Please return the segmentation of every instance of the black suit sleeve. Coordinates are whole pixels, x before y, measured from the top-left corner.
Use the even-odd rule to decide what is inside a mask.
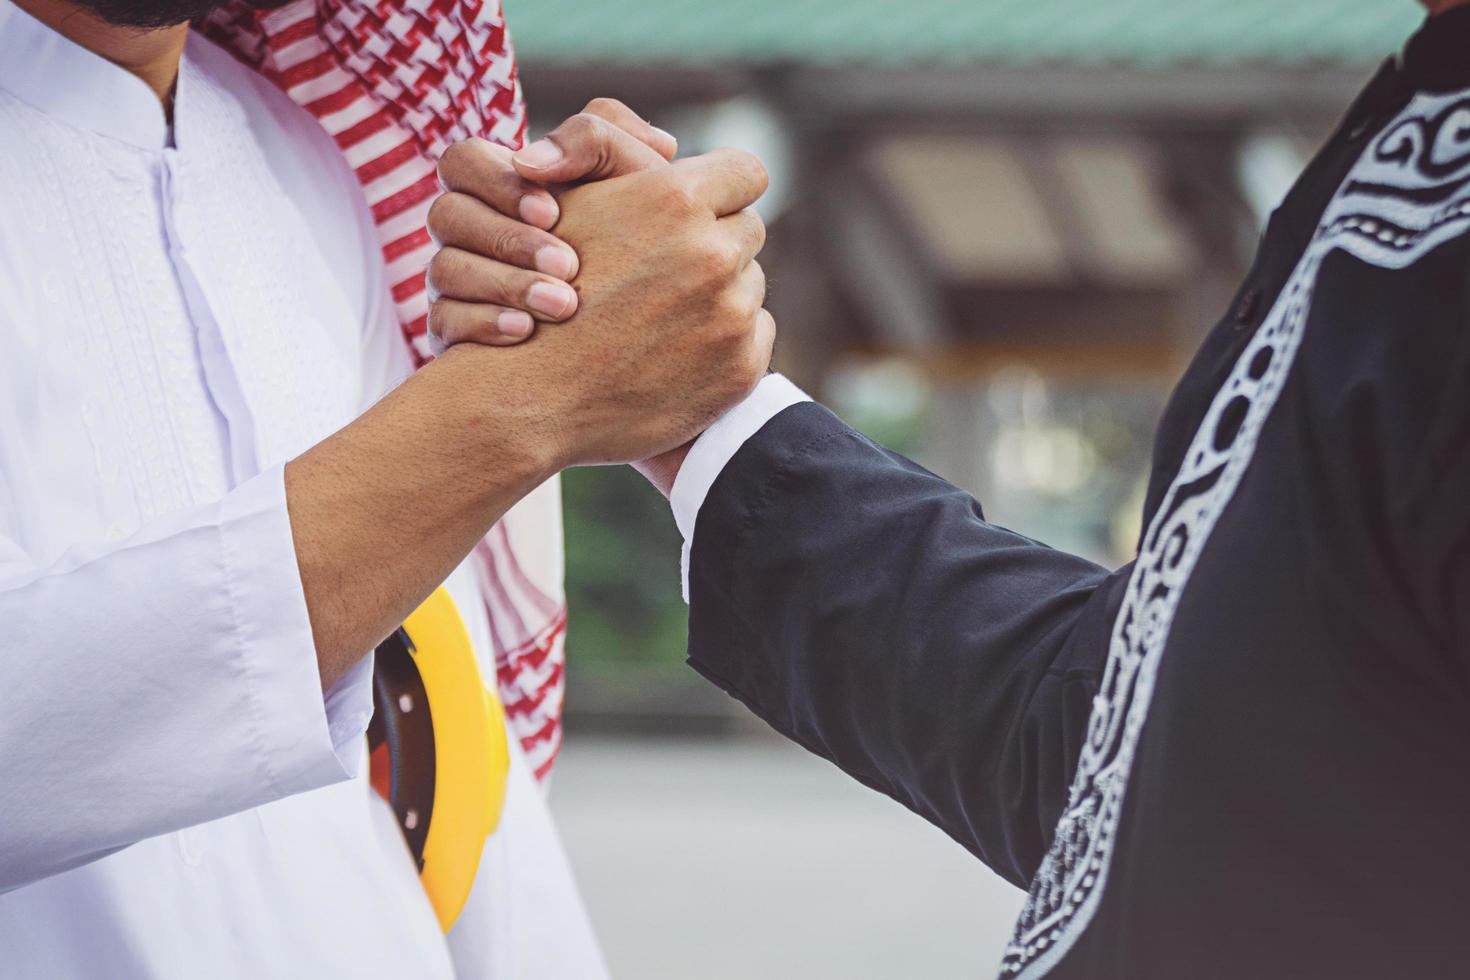
[[[713,485],[697,519],[691,563],[690,664],[779,731],[932,821],[1012,882],[1025,887],[1040,861],[1062,807],[1082,743],[1126,569],[1115,574],[986,522],[975,499],[920,467],[864,438],[817,404],[801,404],[783,411],[742,447]]]

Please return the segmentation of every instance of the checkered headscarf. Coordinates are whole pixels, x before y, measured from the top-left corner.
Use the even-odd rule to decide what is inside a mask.
[[[427,209],[439,191],[435,162],[450,143],[476,135],[517,149],[525,138],[526,116],[513,53],[498,0],[294,0],[268,11],[232,0],[201,23],[200,30],[268,78],[319,121],[336,142],[356,174],[376,222],[389,281],[401,324],[420,365],[427,360],[425,271],[434,250],[426,228]],[[539,779],[548,775],[561,741],[565,614],[560,563],[561,533],[559,508],[544,505],[513,508],[473,553],[490,622],[500,692],[511,733],[517,737]]]

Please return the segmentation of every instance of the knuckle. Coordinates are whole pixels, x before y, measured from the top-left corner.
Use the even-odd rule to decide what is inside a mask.
[[[693,286],[701,291],[707,292],[722,286],[726,275],[723,258],[712,247],[700,250],[691,260],[692,274],[689,281]],[[723,293],[713,298],[717,308],[724,298]]]
[[[439,184],[446,190],[493,196],[497,189],[516,177],[509,149],[475,136],[451,144],[440,156],[437,166]]]
[[[561,149],[567,161],[579,167],[596,169],[607,153],[607,121],[585,111],[571,116],[564,120],[547,138]]]
[[[702,245],[699,258],[699,270],[708,280],[717,282],[729,279],[737,272],[741,257],[740,250],[737,245],[724,236],[716,235],[708,238]]]
[[[440,157],[437,168],[441,183],[448,187],[463,164],[463,156],[466,151],[465,141],[453,143],[443,151]]]
[[[741,171],[760,187],[764,189],[769,181],[769,175],[766,167],[760,158],[747,151],[736,149],[731,150],[732,165]]]
[[[722,344],[736,334],[739,316],[736,299],[729,290],[722,290],[712,296],[708,305],[710,335],[714,343]]]
[[[600,116],[620,115],[629,111],[624,103],[617,99],[608,97],[597,97],[590,100],[583,109],[584,113]]]
[[[508,223],[497,223],[487,232],[485,245],[487,249],[487,256],[503,262],[520,265],[528,263],[534,250],[521,232],[519,226]]]
[[[769,283],[762,268],[756,263],[752,262],[752,268],[749,274],[751,278],[751,288],[752,313],[756,312],[765,301],[769,290]]]
[[[764,246],[767,240],[767,229],[763,219],[755,211],[747,209],[749,233],[755,245],[755,251],[759,252]]]
[[[750,343],[753,324],[753,316],[746,301],[733,297],[729,302],[723,318],[724,324],[724,339],[738,352],[743,351]]]
[[[448,188],[453,188],[473,166],[473,162],[480,153],[480,144],[486,143],[481,137],[472,137],[451,144],[440,156],[438,171],[441,183]]]
[[[682,175],[665,170],[659,174],[657,185],[657,203],[665,211],[676,217],[684,217],[695,214],[700,210],[694,186],[691,181]]]
[[[439,243],[444,238],[451,235],[454,229],[455,214],[457,207],[454,191],[439,195],[431,204],[428,213],[426,223],[431,236]]]
[[[743,347],[751,334],[753,313],[749,301],[734,290],[726,290],[721,292],[714,303],[713,314],[713,333],[715,343],[730,346],[736,351]]]
[[[435,300],[430,303],[426,324],[426,332],[432,338],[447,342],[449,338],[449,307],[441,300]]]
[[[431,290],[436,299],[452,288],[457,265],[454,253],[446,249],[441,249],[431,258],[426,271],[426,288]]]
[[[584,111],[569,118],[564,125],[567,131],[568,137],[579,142],[596,142],[606,137],[608,124],[605,120],[594,114]]]

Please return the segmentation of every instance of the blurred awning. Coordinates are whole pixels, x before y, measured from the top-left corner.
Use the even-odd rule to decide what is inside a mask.
[[[1338,117],[1376,63],[1398,50],[1424,17],[1414,0],[746,0],[714,4],[705,0],[503,0],[537,126],[575,111],[595,94],[618,97],[679,132],[686,153],[721,144],[758,149],[772,167],[772,306],[784,322],[802,324],[783,345],[786,365],[813,379],[836,352],[898,354],[928,364],[934,373],[972,375],[1018,360],[1053,372],[1169,374],[1229,296],[1263,209],[1269,209],[1308,146]]]
[[[981,115],[1027,119],[1126,118],[1239,121],[1277,112],[1334,113],[1374,65],[1398,50],[1424,17],[1415,0],[906,0],[741,0],[637,0],[620,4],[581,0],[503,0],[534,107],[565,113],[593,94],[616,94],[652,112],[673,104],[707,102],[756,88],[778,91],[791,108],[842,125]]]
[[[528,63],[653,65],[770,65],[795,64],[884,68],[978,63],[1160,66],[1175,65],[1361,63],[1375,61],[1396,48],[1423,16],[1412,0],[908,0],[746,0],[716,4],[703,0],[639,0],[617,4],[584,0],[504,0],[510,29],[523,59]]]
[[[1062,289],[1086,285],[1114,288],[1175,288],[1193,265],[1195,249],[1188,230],[1171,215],[1162,181],[1166,175],[1154,147],[1145,141],[1110,138],[1014,138],[922,135],[879,138],[867,151],[868,163],[898,219],[904,221],[943,279],[956,286]]]
[[[1170,204],[1166,169],[1150,141],[1115,137],[929,134],[874,137],[858,156],[857,169],[823,189],[829,201],[824,251],[874,348],[947,361],[964,371],[954,358],[988,358],[995,354],[1096,363],[1076,354],[1105,345],[1151,371],[1163,362],[1181,322],[1177,299],[1190,288],[1202,250],[1191,227]]]

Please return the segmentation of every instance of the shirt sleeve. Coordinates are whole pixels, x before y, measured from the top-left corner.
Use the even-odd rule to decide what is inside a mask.
[[[700,509],[712,485],[738,450],[770,420],[790,406],[811,400],[807,394],[782,375],[772,374],[764,378],[746,398],[718,420],[695,441],[681,466],[669,497],[676,523],[682,535],[681,577],[685,602],[689,601],[689,564],[695,529]]]
[[[938,825],[1007,879],[1024,887],[1040,862],[1063,810],[1106,658],[1110,626],[1121,600],[1129,569],[1111,572],[986,521],[974,498],[917,465],[874,444],[816,404],[798,404],[782,412],[746,441],[713,484],[700,511],[691,555],[689,664],[782,733]]]
[[[1470,426],[1470,332],[1463,331],[1464,321],[1454,375],[1457,380],[1450,385],[1452,393],[1443,411],[1444,418],[1459,421],[1438,449],[1444,461],[1443,473],[1437,481],[1439,488],[1439,510],[1446,533],[1442,539],[1434,530],[1430,532],[1431,538],[1445,541],[1444,584],[1438,592],[1450,642],[1457,646],[1464,677],[1470,684],[1470,503]],[[1431,527],[1441,526],[1437,517],[1430,517]]]
[[[1422,463],[1398,505],[1392,540],[1396,547],[1397,565],[1413,577],[1419,617],[1459,667],[1461,684],[1470,685],[1470,503],[1470,393],[1470,340],[1466,341],[1456,363],[1455,382],[1447,386],[1433,413],[1438,422],[1417,450]]]
[[[1413,503],[1417,534],[1408,537],[1413,553],[1404,559],[1423,574],[1420,594],[1425,597],[1427,621],[1438,625],[1455,661],[1460,665],[1462,681],[1470,686],[1470,342],[1466,343],[1459,363],[1461,382],[1446,410],[1458,423],[1427,455],[1441,462],[1424,484],[1428,498],[1421,507]]]
[[[138,840],[222,817],[354,776],[371,708],[369,657],[323,697],[286,504],[283,468],[277,467],[244,483],[221,500],[152,523],[121,543],[76,547],[51,565],[31,565],[17,545],[0,537],[0,623],[4,623],[8,670],[0,701],[0,892],[97,859]]]

